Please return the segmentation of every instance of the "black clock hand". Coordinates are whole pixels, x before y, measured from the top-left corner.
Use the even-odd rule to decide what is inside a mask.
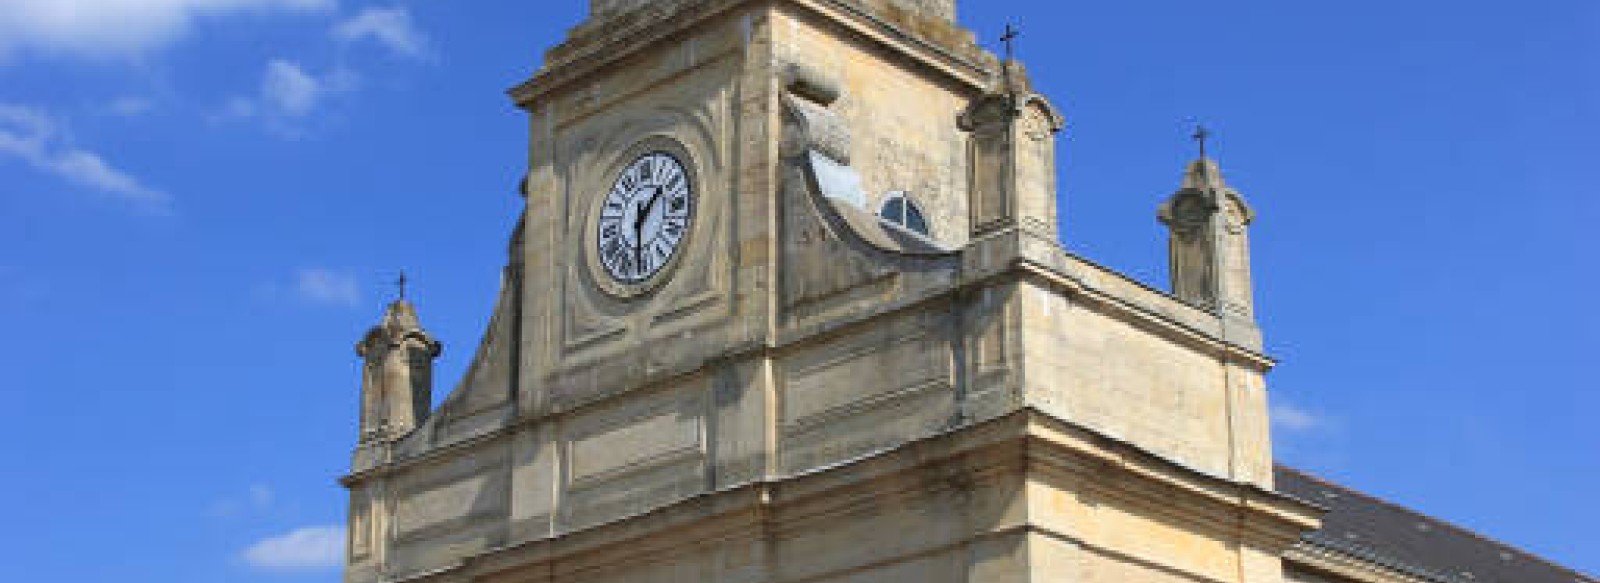
[[[635,273],[642,271],[642,247],[643,237],[641,221],[636,220],[635,225],[634,256],[635,260],[634,265],[634,269]]]
[[[661,199],[662,188],[658,187],[654,187],[654,192],[639,216],[636,220],[641,230],[657,203]]]
[[[644,241],[644,234],[643,230],[648,218],[660,197],[662,190],[660,187],[655,187],[649,199],[638,212],[635,219],[635,256],[636,264],[639,269],[643,270],[642,259],[642,248]]]

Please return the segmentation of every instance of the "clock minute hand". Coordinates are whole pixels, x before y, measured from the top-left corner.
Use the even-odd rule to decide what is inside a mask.
[[[661,191],[660,187],[655,187],[649,199],[637,213],[634,221],[635,239],[634,244],[636,269],[643,271],[642,258],[642,250],[644,242],[644,235],[643,230],[648,218],[660,196]]]
[[[642,229],[657,203],[661,199],[662,188],[658,187],[654,187],[654,192],[639,216],[636,220],[639,224],[638,229]]]
[[[636,244],[636,255],[640,255],[644,240],[644,234],[643,230],[654,208],[659,200],[662,189],[655,186],[649,199],[637,215],[635,220]],[[637,262],[642,257],[636,257]]]

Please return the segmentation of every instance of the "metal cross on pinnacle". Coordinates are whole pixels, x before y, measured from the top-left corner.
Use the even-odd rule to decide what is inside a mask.
[[[1004,34],[999,38],[1005,44],[1005,59],[1001,65],[1001,71],[1003,87],[1007,94],[1012,96],[1010,98],[1015,105],[1015,89],[1011,72],[1012,66],[1015,61],[1015,47],[1016,41],[1021,35],[1020,30],[1013,24],[1007,23]]]
[[[1021,31],[1013,24],[1007,23],[1004,33],[1000,39],[1005,45],[1006,57],[1006,61],[1010,62],[1015,60],[1015,45],[1016,41],[1021,35]]]
[[[406,273],[402,270],[401,270],[397,279],[396,283],[398,290],[398,299],[403,301],[407,299],[407,289],[408,279]]]
[[[1197,124],[1195,133],[1192,137],[1197,142],[1199,149],[1199,155],[1202,160],[1208,158],[1208,143],[1213,134],[1209,129],[1202,124]]]

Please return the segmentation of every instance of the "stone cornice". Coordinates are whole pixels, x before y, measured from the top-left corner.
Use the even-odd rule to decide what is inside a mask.
[[[1089,477],[1088,483],[1102,493],[1153,513],[1170,515],[1188,523],[1208,525],[1220,532],[1239,532],[1247,541],[1269,548],[1281,550],[1289,548],[1306,532],[1319,528],[1322,509],[1257,485],[1235,481],[1195,470],[1183,464],[1149,452],[1129,442],[1110,437],[1041,412],[1028,410],[1034,429],[1031,433],[1036,443],[1051,446],[1029,448],[1030,466]],[[1173,503],[1180,497],[1187,503]]]
[[[521,429],[557,417],[574,414],[644,388],[699,374],[708,365],[779,356],[820,336],[840,333],[855,326],[868,325],[882,318],[953,300],[989,287],[1028,278],[1035,279],[1173,339],[1187,341],[1236,362],[1268,371],[1276,362],[1254,350],[1225,341],[1220,319],[1110,270],[1067,253],[1055,244],[1013,229],[974,241],[962,253],[962,273],[959,284],[924,296],[906,298],[873,311],[855,314],[823,325],[786,331],[771,344],[756,344],[732,350],[716,361],[703,363],[685,371],[652,379],[645,385],[607,393],[593,400],[557,411],[532,411],[489,434],[437,446],[422,454],[390,461],[383,465],[355,473],[339,480],[346,487],[414,466],[423,465],[506,437]]]
[[[409,583],[444,583],[525,580],[531,573],[572,574],[625,562],[672,555],[677,549],[710,541],[757,537],[781,539],[812,521],[853,514],[940,491],[959,493],[985,480],[1006,479],[1048,480],[1053,472],[1073,472],[1113,480],[1120,501],[1146,511],[1163,511],[1195,528],[1241,538],[1241,542],[1279,550],[1286,548],[1304,532],[1317,527],[1318,508],[1259,487],[1204,474],[1144,452],[1132,445],[1029,409],[924,439],[859,460],[806,473],[733,487],[607,524],[501,548],[464,559],[453,566],[401,579]],[[973,525],[973,537],[1020,531],[1045,532],[1031,517],[1017,520],[998,518],[993,523]],[[1408,579],[1390,579],[1383,582],[1416,583]],[[1173,504],[1175,497],[1190,503]]]
[[[1276,360],[1262,353],[1258,344],[1244,343],[1230,336],[1221,317],[1189,305],[1166,293],[1066,251],[1058,242],[1017,229],[1009,229],[972,241],[964,252],[964,281],[988,279],[1007,271],[1048,284],[1073,296],[1091,301],[1115,314],[1141,324],[1169,338],[1187,340],[1236,362],[1267,371],[1276,366]]]
[[[983,63],[986,53],[972,45],[965,55],[922,38],[846,0],[705,0],[697,2],[685,2],[666,7],[657,18],[615,18],[614,26],[594,27],[589,30],[579,27],[572,38],[552,51],[549,62],[529,80],[510,89],[508,93],[518,106],[525,108],[546,96],[662,41],[739,7],[757,5],[795,7],[838,23],[854,33],[941,74],[950,80],[976,90],[988,88],[994,66]]]

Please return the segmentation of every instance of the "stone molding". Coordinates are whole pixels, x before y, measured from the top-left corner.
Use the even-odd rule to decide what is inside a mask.
[[[684,549],[718,541],[780,540],[810,522],[942,491],[957,495],[983,481],[1006,477],[1032,483],[1062,474],[1085,476],[1102,492],[1119,492],[1119,500],[1141,511],[1170,513],[1197,528],[1240,536],[1237,542],[1281,553],[1306,531],[1318,527],[1319,508],[1259,487],[1202,474],[1150,454],[1132,445],[1027,408],[1006,416],[925,439],[847,464],[719,491],[603,525],[498,549],[462,559],[453,565],[396,580],[408,583],[449,583],[521,581],[673,555]],[[1040,534],[1090,549],[1092,545],[1037,523],[1030,515],[1019,521],[1003,518],[965,534],[965,541],[1022,533]],[[1373,583],[1421,583],[1412,579],[1384,579]],[[1172,504],[1177,497],[1193,504]]]
[[[1093,300],[1118,314],[1151,325],[1169,339],[1186,339],[1265,371],[1276,366],[1276,361],[1263,352],[1259,339],[1229,337],[1221,317],[1181,301],[1174,296],[1069,252],[1056,243],[1014,229],[973,240],[963,252],[963,283],[987,279],[1009,271],[1019,275],[1036,277],[1067,293]]]
[[[911,62],[939,72],[952,82],[980,91],[992,85],[991,80],[998,75],[998,60],[968,40],[964,48],[946,47],[908,31],[846,0],[705,0],[701,1],[666,3],[607,21],[606,26],[589,29],[580,26],[569,39],[550,52],[545,65],[530,79],[510,89],[507,93],[518,106],[528,108],[532,103],[659,43],[665,38],[683,33],[706,21],[742,7],[784,7],[818,15],[845,27],[858,36],[886,48]]]
[[[1230,342],[1224,335],[1221,319],[1118,273],[1076,256],[1050,242],[1035,241],[1020,231],[1006,231],[974,242],[961,252],[960,283],[937,293],[884,304],[875,311],[859,313],[832,321],[826,330],[803,330],[779,336],[773,343],[753,344],[729,352],[717,361],[724,364],[774,358],[804,345],[819,334],[839,333],[873,321],[977,292],[1010,281],[1030,278],[1079,299],[1089,301],[1118,316],[1136,322],[1168,339],[1184,342],[1264,372],[1278,363],[1255,347]],[[340,479],[347,487],[465,452],[513,435],[516,431],[550,420],[577,414],[632,393],[630,389],[573,408],[546,412],[526,412],[499,429],[481,436],[438,446],[418,455],[387,460],[384,466],[363,469]],[[671,384],[698,372],[654,380],[639,389]]]
[[[1056,180],[1056,136],[1065,126],[1065,119],[1046,97],[1028,90],[1025,76],[1017,72],[1022,84],[1013,86],[1009,79],[1005,86],[974,99],[958,117],[957,127],[971,136],[968,143],[970,165],[967,185],[971,231],[975,237],[1014,226],[1051,240],[1057,237],[1058,210]],[[1018,69],[1007,62],[1006,70]]]

